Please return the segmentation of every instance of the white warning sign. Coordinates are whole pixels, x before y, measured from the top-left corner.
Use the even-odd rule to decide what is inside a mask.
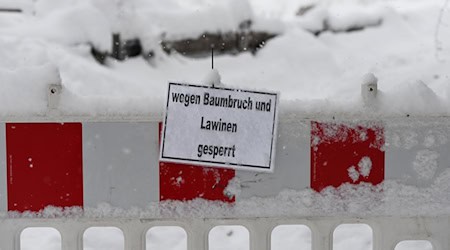
[[[269,172],[273,171],[277,127],[278,105],[278,93],[265,92],[174,83],[169,83],[166,111],[162,136],[161,154],[160,159],[166,161],[208,166],[227,167],[229,168]]]

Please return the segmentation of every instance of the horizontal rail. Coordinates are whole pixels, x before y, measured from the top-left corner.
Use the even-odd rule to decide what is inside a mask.
[[[450,122],[450,116],[444,115],[411,115],[371,114],[367,113],[363,114],[347,113],[334,114],[314,113],[293,112],[289,111],[288,112],[281,110],[279,117],[280,121],[309,120],[339,121],[343,121],[347,122],[352,121],[369,121],[374,120],[379,121],[402,122],[420,122],[431,123]],[[163,113],[149,113],[147,114],[106,114],[84,115],[62,114],[46,114],[38,115],[34,114],[14,115],[0,115],[0,122],[160,122],[164,118]]]
[[[427,240],[431,242],[434,250],[443,250],[450,249],[449,239],[450,233],[450,217],[446,216],[396,217],[372,217],[362,218],[332,216],[334,217],[279,218],[265,218],[203,219],[194,218],[177,219],[93,218],[54,218],[50,219],[32,218],[5,218],[0,221],[0,249],[20,250],[20,233],[27,227],[52,227],[59,231],[61,235],[63,250],[81,250],[83,246],[83,232],[90,227],[116,227],[123,230],[126,250],[145,250],[145,234],[150,228],[158,226],[178,226],[186,230],[188,250],[208,250],[208,234],[213,227],[224,225],[240,225],[248,229],[250,237],[250,250],[269,250],[271,245],[271,232],[277,225],[304,225],[310,227],[312,234],[312,250],[331,250],[333,243],[333,230],[341,224],[350,224],[361,223],[369,225],[373,231],[373,250],[393,250],[398,242],[405,240]]]

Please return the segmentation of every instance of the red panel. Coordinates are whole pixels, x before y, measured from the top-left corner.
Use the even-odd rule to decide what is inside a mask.
[[[225,195],[224,191],[230,181],[235,175],[235,171],[233,170],[217,168],[201,167],[191,165],[165,162],[160,162],[160,200],[179,200],[183,201],[190,200],[197,198],[202,198],[208,200],[214,200],[228,202],[234,202],[236,198]],[[162,128],[162,124],[160,122],[160,132]]]
[[[383,149],[384,143],[384,131],[383,127],[379,125],[363,126],[352,126],[341,124],[313,122],[311,124],[311,186],[314,190],[319,191],[329,186],[337,187],[345,183],[350,183],[357,184],[363,182],[371,183],[375,185],[381,183],[384,179],[384,164],[385,154]]]
[[[8,207],[8,211],[38,211],[49,205],[61,207],[83,206],[82,152],[82,123],[8,123],[6,127],[7,168]]]

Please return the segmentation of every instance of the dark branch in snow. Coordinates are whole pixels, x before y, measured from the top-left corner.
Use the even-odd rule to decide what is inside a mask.
[[[247,32],[239,32],[217,33],[206,33],[195,39],[171,40],[162,41],[162,47],[165,52],[170,53],[174,51],[187,56],[198,57],[205,57],[210,56],[210,49],[212,45],[214,45],[216,54],[222,54],[226,53],[231,54],[237,54],[241,52],[249,51],[255,53],[262,48],[266,41],[276,36],[276,34],[272,34],[265,32],[260,32],[251,31]]]
[[[314,5],[306,5],[308,6],[304,6],[300,7],[296,14],[298,16],[302,16],[309,12],[311,10],[316,6]]]
[[[143,50],[141,43],[139,39],[131,39],[122,41],[119,34],[113,34],[113,38],[112,51],[111,53],[105,52],[100,51],[91,44],[91,54],[100,64],[104,64],[107,57],[110,57],[122,61],[130,57],[142,56],[146,59],[153,57],[154,53],[152,50],[147,52]]]
[[[441,26],[442,26],[442,22],[444,15],[445,11],[447,8],[450,1],[449,0],[445,0],[445,1],[439,13],[437,22],[435,30],[434,38],[435,46],[435,56],[436,60],[440,62],[444,62],[446,60],[439,58],[440,51],[442,51],[443,47],[442,48],[442,43],[439,38]]]
[[[206,33],[196,38],[190,38],[177,40],[163,39],[160,44],[161,50],[169,54],[175,51],[183,55],[194,57],[209,57],[211,54],[211,47],[214,47],[214,54],[236,54],[249,51],[254,54],[265,45],[266,41],[278,35],[277,34],[261,31],[251,31],[252,21],[247,19],[240,24],[237,31],[232,31],[224,33]],[[112,53],[100,51],[91,45],[92,49],[91,54],[99,63],[104,64],[107,57],[110,57],[120,61],[124,60],[130,57],[142,56],[149,61],[156,53],[153,51],[145,51],[139,38],[122,41],[120,34],[113,34]]]
[[[324,22],[323,29],[321,30],[317,30],[311,31],[315,36],[319,36],[320,34],[324,32],[341,33],[348,33],[352,32],[361,31],[367,28],[376,27],[382,26],[383,20],[381,19],[371,23],[361,24],[354,23],[356,24],[349,26],[345,28],[338,28],[332,27],[329,23],[328,19],[325,19]]]
[[[22,11],[21,9],[11,8],[1,8],[0,6],[0,12],[12,12],[21,13]]]

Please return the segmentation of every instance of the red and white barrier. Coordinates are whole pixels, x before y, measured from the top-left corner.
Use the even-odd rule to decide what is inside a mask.
[[[379,184],[385,179],[399,179],[408,184],[422,186],[432,182],[437,175],[448,167],[450,144],[445,131],[447,122],[429,125],[411,126],[407,123],[357,122],[313,121],[305,119],[298,121],[281,121],[275,162],[276,168],[274,174],[239,171],[217,168],[206,168],[158,161],[160,123],[151,121],[139,122],[107,122],[23,123],[0,123],[0,160],[1,164],[0,205],[3,211],[38,211],[49,205],[64,207],[72,206],[95,207],[101,203],[108,203],[115,207],[126,208],[137,207],[144,208],[150,202],[166,200],[191,200],[197,198],[234,202],[240,199],[256,196],[273,196],[285,189],[300,190],[310,188],[319,191],[328,186],[337,187],[344,183],[365,183]],[[225,192],[229,181],[235,177],[239,178],[243,190],[238,197]],[[421,157],[427,160],[436,160],[425,166],[421,166]]]
[[[108,203],[115,207],[126,209],[134,207],[144,208],[148,203],[169,200],[187,201],[197,198],[237,203],[246,198],[275,196],[285,189],[302,190],[309,188],[319,191],[331,186],[337,187],[344,183],[367,183],[378,184],[388,179],[419,187],[430,186],[442,172],[447,171],[450,160],[449,120],[445,118],[431,120],[423,119],[404,119],[381,121],[347,121],[296,119],[280,119],[274,173],[259,173],[217,168],[209,168],[162,162],[158,161],[160,140],[161,123],[156,121],[124,122],[120,121],[78,122],[12,122],[0,123],[0,206],[3,211],[38,211],[49,205],[56,206],[67,206],[94,207],[102,203]],[[77,250],[82,248],[82,233],[91,226],[116,226],[124,232],[126,249],[145,249],[144,235],[151,226],[176,225],[183,227],[188,234],[188,250],[207,250],[207,234],[215,225],[243,225],[250,231],[250,250],[270,249],[270,232],[279,224],[303,224],[309,226],[313,233],[312,246],[314,250],[328,250],[332,248],[331,232],[341,223],[366,223],[374,229],[374,250],[391,249],[401,240],[410,239],[430,240],[435,250],[449,249],[448,233],[450,229],[449,216],[372,216],[361,218],[329,215],[332,217],[256,217],[226,219],[216,218],[167,219],[157,218],[59,218],[49,219],[4,218],[0,226],[1,241],[0,249],[19,249],[18,235],[25,227],[42,226],[53,226],[61,233],[63,249]],[[238,195],[226,192],[230,182],[238,180],[241,189]]]
[[[232,201],[234,199],[223,196],[223,191],[226,187],[229,179],[234,178],[234,170],[192,167],[171,163],[158,163],[159,143],[159,122],[122,122],[78,123],[70,122],[65,123],[1,123],[4,133],[0,138],[3,143],[1,149],[3,173],[8,177],[1,180],[1,204],[4,211],[38,211],[49,205],[60,207],[81,206],[94,207],[101,203],[108,203],[115,207],[125,208],[136,207],[144,208],[150,202],[172,199],[179,200],[189,200],[200,197],[207,199]]]

